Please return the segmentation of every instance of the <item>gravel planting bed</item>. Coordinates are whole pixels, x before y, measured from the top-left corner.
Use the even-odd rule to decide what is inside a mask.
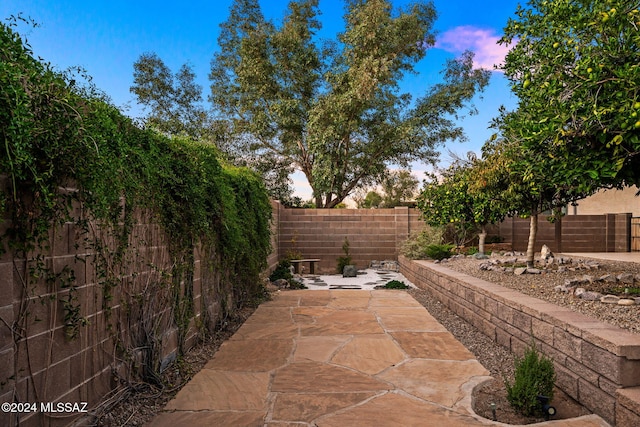
[[[603,260],[575,259],[558,273],[557,268],[535,274],[526,274],[516,275],[510,270],[506,272],[480,269],[481,264],[492,260],[481,260],[471,257],[455,257],[442,263],[445,267],[500,285],[557,305],[566,307],[609,324],[614,325],[634,333],[640,333],[640,305],[624,306],[580,299],[571,292],[560,292],[555,289],[559,286],[565,286],[568,281],[582,279],[587,275],[595,279],[590,283],[577,284],[587,290],[607,294],[612,288],[611,283],[594,280],[605,275],[617,276],[625,273],[640,274],[640,264],[634,263]],[[458,316],[424,290],[412,289],[408,291],[448,330],[468,349],[475,355],[479,362],[489,370],[495,379],[474,390],[473,400],[476,413],[488,419],[492,418],[491,403],[495,404],[497,420],[506,424],[529,424],[544,421],[542,417],[526,417],[514,411],[508,402],[504,380],[513,381],[515,358],[511,352],[487,337],[473,326]],[[556,387],[553,405],[559,410],[556,419],[572,418],[591,413]],[[524,257],[520,256],[516,263],[521,266]],[[493,256],[494,261],[510,258]],[[638,287],[640,283],[636,282],[631,286]]]
[[[634,333],[640,333],[640,305],[624,306],[603,303],[599,301],[589,301],[576,297],[572,292],[560,292],[554,289],[558,286],[564,286],[567,281],[583,279],[585,275],[595,279],[607,275],[616,276],[627,273],[640,277],[640,263],[600,260],[596,260],[598,268],[580,268],[573,271],[567,269],[561,272],[555,270],[547,271],[542,270],[541,274],[527,274],[517,275],[505,272],[481,270],[480,265],[487,260],[479,260],[472,257],[451,258],[443,265],[450,269],[492,282],[542,300],[566,307],[606,323],[620,327]],[[610,283],[594,280],[593,283],[587,283],[576,285],[587,290],[606,294],[613,288],[618,286]],[[583,261],[595,261],[584,259],[573,259],[574,265],[587,265]],[[633,286],[640,288],[640,284],[637,280]],[[517,260],[523,260],[523,255]]]

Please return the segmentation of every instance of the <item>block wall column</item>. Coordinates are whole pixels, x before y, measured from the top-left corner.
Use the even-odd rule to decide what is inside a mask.
[[[631,248],[631,221],[632,213],[621,213],[619,214],[615,214],[615,243],[614,250],[617,252],[630,252]]]
[[[394,207],[395,219],[395,251],[396,257],[398,256],[402,243],[408,238],[410,230],[409,208],[405,206],[400,207]]]

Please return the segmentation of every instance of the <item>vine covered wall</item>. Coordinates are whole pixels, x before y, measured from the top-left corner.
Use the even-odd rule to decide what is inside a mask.
[[[0,401],[7,402],[88,402],[89,409],[119,386],[160,381],[158,373],[196,341],[210,335],[236,310],[265,296],[260,277],[270,250],[271,205],[261,179],[248,170],[224,164],[213,145],[178,137],[171,138],[136,125],[89,85],[82,85],[36,58],[26,43],[11,25],[0,24],[0,327]],[[0,414],[1,425],[68,425],[74,417],[40,413]]]

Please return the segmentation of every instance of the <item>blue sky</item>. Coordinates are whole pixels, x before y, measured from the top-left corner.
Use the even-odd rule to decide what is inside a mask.
[[[188,1],[105,0],[1,0],[0,5],[0,20],[21,13],[32,18],[42,26],[36,29],[20,26],[20,31],[28,40],[36,54],[60,70],[73,66],[83,66],[93,78],[95,84],[112,98],[113,102],[131,116],[138,116],[142,112],[129,91],[133,78],[133,64],[143,52],[156,52],[174,72],[185,62],[192,66],[207,97],[209,84],[207,77],[212,56],[216,49],[220,23],[227,19],[231,0]],[[400,87],[418,97],[439,80],[446,59],[456,57],[466,49],[475,50],[477,65],[489,68],[503,58],[507,50],[496,44],[509,17],[513,16],[519,2],[514,0],[495,0],[491,2],[456,0],[433,0],[439,16],[434,27],[438,33],[436,45],[418,65],[419,75],[407,77]],[[448,162],[447,149],[462,154],[472,150],[477,152],[491,134],[487,127],[491,119],[496,116],[501,104],[513,109],[517,100],[511,95],[507,81],[500,72],[492,72],[490,85],[476,102],[480,114],[465,119],[461,122],[469,140],[464,143],[451,143],[441,149],[441,165]],[[322,26],[321,37],[331,38],[342,29],[343,0],[320,0]],[[277,21],[283,16],[287,2],[260,0],[265,16]],[[293,177],[298,194],[306,198],[310,198],[310,190],[305,188],[303,176],[297,174]],[[415,175],[421,180],[426,166],[417,164],[413,166]],[[405,6],[410,0],[392,0],[393,6]]]

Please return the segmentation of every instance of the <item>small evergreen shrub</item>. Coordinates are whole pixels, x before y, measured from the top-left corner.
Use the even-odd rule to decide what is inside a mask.
[[[270,273],[269,280],[274,283],[276,280],[283,279],[290,281],[294,277],[291,273],[290,266],[291,268],[291,263],[289,259],[282,259],[278,264],[271,274]]]
[[[451,251],[454,246],[449,244],[433,244],[426,247],[426,254],[428,258],[436,260],[440,260],[451,257]]]
[[[337,273],[342,275],[345,265],[352,265],[352,258],[350,255],[350,245],[349,241],[347,237],[345,237],[343,242],[342,249],[345,255],[337,258]]]
[[[514,382],[513,385],[505,381],[507,392],[507,397],[511,405],[519,412],[527,416],[534,415],[536,411],[540,409],[540,404],[538,398],[540,394],[552,399],[556,377],[553,362],[544,355],[539,353],[533,342],[526,350],[523,358],[516,359]]]

